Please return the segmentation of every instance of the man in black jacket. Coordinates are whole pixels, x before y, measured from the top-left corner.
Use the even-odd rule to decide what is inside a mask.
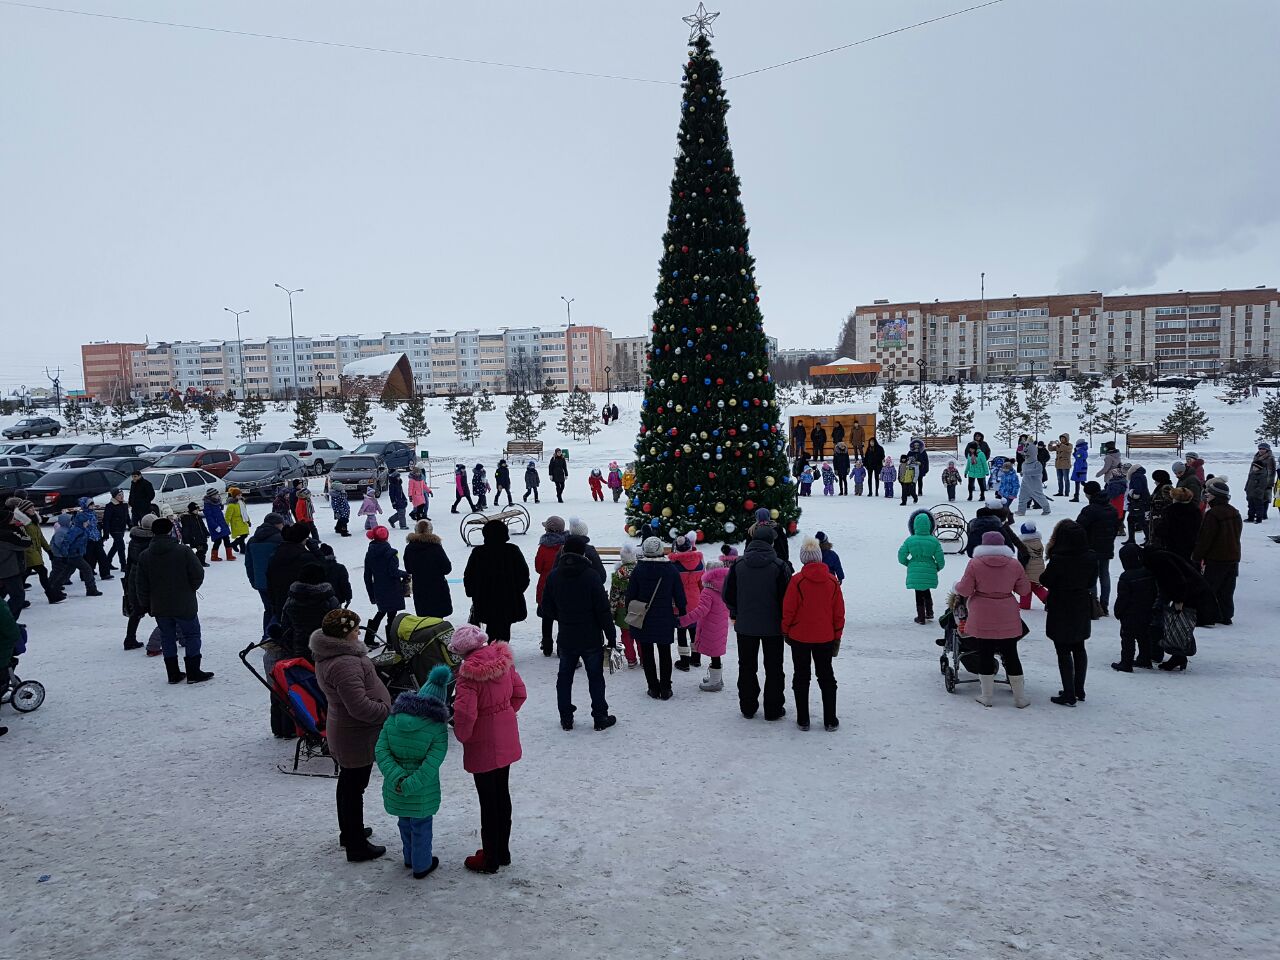
[[[1121,661],[1111,664],[1114,670],[1131,673],[1134,667],[1150,669],[1163,659],[1163,651],[1152,643],[1152,626],[1158,595],[1158,584],[1156,578],[1144,565],[1142,552],[1136,543],[1130,542],[1120,547],[1119,556],[1124,570],[1118,578],[1115,603],[1113,613],[1120,623]]]
[[[155,491],[153,485],[142,475],[141,471],[136,470],[132,473],[128,499],[132,522],[135,526],[140,524],[142,517],[154,512],[154,503]]]
[[[543,617],[558,622],[559,666],[557,678],[557,697],[562,729],[573,729],[575,707],[572,701],[572,687],[574,674],[581,659],[588,680],[595,730],[604,730],[614,725],[616,718],[610,715],[605,697],[604,658],[604,637],[608,638],[610,647],[616,646],[616,631],[607,595],[591,563],[585,556],[586,542],[581,536],[571,535],[566,540],[560,558],[545,583],[542,604]]]
[[[129,506],[125,503],[123,492],[119,490],[113,490],[110,501],[104,508],[102,518],[102,535],[111,539],[111,546],[106,555],[105,560],[108,571],[115,568],[111,567],[112,557],[119,557],[119,569],[125,570],[127,565],[127,552],[126,535],[129,529],[131,521]]]
[[[1097,558],[1099,599],[1103,615],[1107,615],[1111,587],[1109,564],[1115,553],[1115,539],[1120,529],[1118,516],[1106,497],[1102,487],[1095,481],[1090,481],[1083,486],[1088,502],[1077,517],[1077,523],[1084,529],[1089,540],[1089,546]]]
[[[758,523],[753,529],[752,538],[741,559],[732,564],[724,585],[723,598],[735,623],[739,655],[738,689],[741,713],[749,720],[754,717],[760,705],[760,688],[758,676],[759,655],[763,647],[765,678],[763,702],[765,719],[771,721],[785,717],[784,642],[781,623],[783,601],[791,574],[789,565],[777,555],[773,547],[774,527]]]
[[[556,448],[548,466],[548,473],[556,489],[557,501],[563,503],[563,492],[567,481],[568,473],[567,461],[560,448]]]
[[[292,584],[300,579],[302,566],[319,558],[308,543],[309,529],[306,524],[295,524],[285,528],[281,535],[283,541],[271,556],[267,569],[267,588],[273,618],[278,622]]]
[[[825,459],[824,449],[827,441],[827,434],[825,428],[820,424],[814,426],[810,434],[810,441],[814,454],[820,462]]]
[[[190,685],[213,678],[213,674],[201,669],[201,630],[198,614],[197,591],[204,581],[204,571],[191,549],[171,538],[172,522],[166,518],[159,518],[152,523],[153,544],[138,557],[130,578],[134,583],[139,606],[154,617],[161,632],[165,664],[169,682],[174,685],[185,679]],[[185,675],[178,669],[177,630],[183,635],[186,671]]]

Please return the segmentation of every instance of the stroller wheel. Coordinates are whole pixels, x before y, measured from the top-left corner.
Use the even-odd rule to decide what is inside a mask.
[[[944,674],[944,679],[945,687],[948,693],[954,693],[957,683],[956,673],[953,670],[947,669]]]
[[[45,699],[45,689],[42,684],[37,681],[25,681],[18,684],[13,690],[11,698],[13,708],[19,712],[26,713],[31,712],[39,708]]]
[[[941,673],[945,676],[948,671],[948,657],[943,653],[940,657],[940,665]]]

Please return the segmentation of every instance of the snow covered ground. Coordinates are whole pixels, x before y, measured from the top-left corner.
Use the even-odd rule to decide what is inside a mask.
[[[1201,632],[1199,655],[1185,674],[1117,674],[1107,667],[1119,652],[1115,621],[1095,624],[1086,704],[1069,711],[1049,704],[1058,673],[1038,602],[1022,650],[1033,707],[1017,712],[1004,689],[990,711],[975,705],[970,686],[948,696],[938,670],[937,626],[919,627],[895,557],[910,512],[894,500],[814,497],[804,503],[803,534],[825,529],[844,558],[849,626],[837,668],[842,726],[834,735],[740,717],[734,692],[699,693],[697,673],[677,674],[672,702],[649,701],[639,670],[610,677],[608,698],[620,724],[607,733],[559,730],[554,701],[555,662],[538,655],[535,621],[516,626],[513,648],[531,694],[520,720],[526,757],[513,769],[514,865],[493,877],[467,874],[460,861],[479,846],[477,805],[456,744],[443,767],[444,803],[434,827],[442,869],[422,883],[409,879],[395,857],[395,822],[382,812],[377,773],[366,797],[366,817],[391,855],[373,864],[347,865],[337,845],[332,781],[282,777],[274,768],[291,750],[268,731],[266,693],[234,656],[253,636],[259,608],[239,563],[213,565],[201,594],[210,684],[167,686],[160,660],[123,652],[118,580],[96,601],[74,585],[67,603],[49,608],[37,591],[26,617],[33,640],[20,672],[47,685],[48,701],[33,715],[0,714],[12,731],[1,743],[0,849],[5,870],[0,957],[201,958],[365,954],[393,957],[870,957],[1185,958],[1274,956],[1280,928],[1280,859],[1274,831],[1278,778],[1274,585],[1280,562],[1276,520],[1246,529],[1235,626]],[[568,504],[532,507],[535,522],[554,512],[584,516],[598,545],[621,542],[622,506],[590,502],[585,472],[628,457],[640,395],[615,395],[623,420],[573,448]],[[1200,390],[1216,430],[1197,450],[1240,491],[1260,403],[1226,408]],[[494,464],[506,433],[502,397],[474,448],[455,441],[440,402],[431,403],[432,458]],[[459,572],[467,558],[442,490],[431,511]],[[358,583],[365,541],[332,539]],[[1077,410],[1058,406],[1050,433],[1075,432]],[[320,434],[350,440],[337,414],[323,414]],[[287,415],[271,413],[266,437],[287,436]],[[1164,412],[1154,404],[1138,411],[1138,427],[1152,427]],[[940,463],[926,481],[927,503],[938,502]],[[380,409],[378,438],[400,436]],[[992,404],[976,426],[995,436]],[[232,420],[224,414],[219,441],[233,443]],[[562,444],[552,411],[544,441]],[[963,564],[950,559],[943,584],[957,580]],[[1167,468],[1172,454],[1152,454],[1143,463]],[[1079,509],[1058,499],[1051,521]],[[515,541],[532,557],[537,531]],[[725,679],[737,677],[732,644]]]

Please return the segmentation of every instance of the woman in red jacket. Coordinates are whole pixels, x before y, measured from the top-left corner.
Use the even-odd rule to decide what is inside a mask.
[[[539,540],[534,562],[534,568],[538,576],[536,587],[537,610],[541,621],[541,648],[544,656],[551,657],[553,651],[552,628],[553,620],[542,616],[541,605],[546,580],[555,565],[566,539],[565,520],[558,516],[550,516],[543,523],[545,532]]]
[[[845,619],[845,608],[840,584],[823,561],[820,545],[810,537],[801,547],[799,558],[804,566],[790,581],[783,602],[782,630],[791,647],[793,664],[793,684],[798,726],[803,730],[810,729],[808,698],[811,672],[816,673],[822,697],[825,731],[835,731],[839,725],[836,710],[837,683],[834,674],[833,663],[842,635]]]
[[[704,561],[693,537],[687,534],[676,537],[669,559],[675,565],[685,591],[687,610],[693,610],[698,604],[702,588],[702,578],[705,571]],[[696,650],[696,625],[677,627],[677,640],[679,659],[674,665],[676,669],[687,672],[691,666],[701,666],[701,655]]]

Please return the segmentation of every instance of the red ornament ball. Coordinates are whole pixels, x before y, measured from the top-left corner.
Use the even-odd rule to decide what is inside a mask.
[[[724,382],[723,378],[717,378],[716,381],[716,385],[719,386],[723,386]]]
[[[681,252],[686,254],[689,252],[689,248],[686,244],[681,247]]]
[[[696,542],[701,543],[705,541],[705,535],[703,531],[699,530],[696,533]]]
[[[683,384],[687,384],[688,382],[688,376],[686,375],[682,375],[679,381]]]
[[[756,482],[753,480],[748,480],[748,488],[754,490],[756,487]]]
[[[683,298],[682,301],[682,305],[689,305],[691,301],[687,298]]]
[[[716,478],[717,474],[713,471],[708,473],[708,478],[712,480]]]
[[[645,502],[642,507],[643,512],[648,513],[652,513],[652,504],[649,502]]]
[[[797,530],[797,521],[791,521],[788,525],[788,532],[793,535]]]
[[[650,484],[647,482],[643,484],[642,489],[643,492],[648,492],[650,488]]]
[[[748,499],[744,501],[743,507],[747,511],[752,511],[755,509],[755,505],[754,500]]]

